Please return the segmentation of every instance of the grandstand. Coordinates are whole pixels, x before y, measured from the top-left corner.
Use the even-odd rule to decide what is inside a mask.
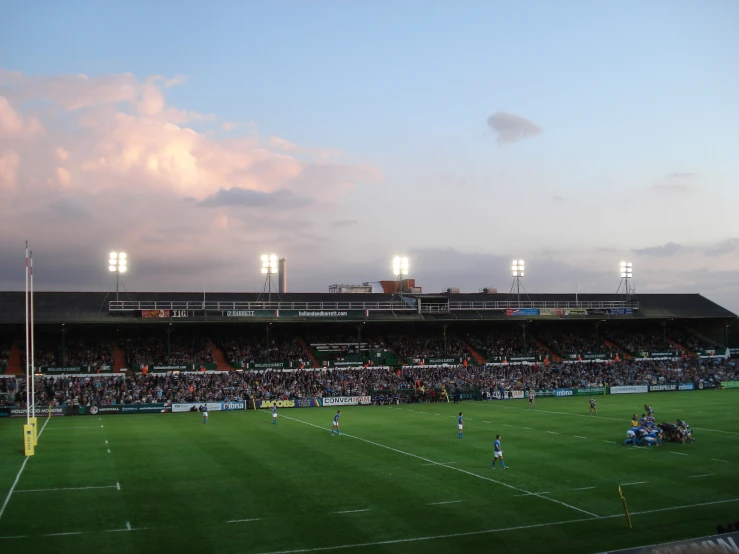
[[[530,294],[524,302],[505,294],[394,295],[390,294],[276,294],[270,304],[257,294],[215,293],[204,299],[202,295],[181,293],[128,293],[125,300],[113,301],[106,293],[38,292],[35,296],[36,341],[35,364],[43,372],[62,373],[64,369],[83,368],[100,372],[165,368],[218,370],[278,368],[301,368],[417,365],[442,360],[479,365],[492,363],[594,360],[723,355],[729,345],[729,327],[737,316],[698,294],[640,295],[624,301],[611,295]],[[17,374],[25,367],[22,323],[25,317],[22,292],[4,292],[0,296],[0,371]]]

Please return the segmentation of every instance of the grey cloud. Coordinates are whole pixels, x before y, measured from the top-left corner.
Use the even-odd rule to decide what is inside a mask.
[[[709,246],[705,251],[706,255],[711,256],[720,256],[731,253],[739,249],[739,238],[731,238],[714,245]]]
[[[681,183],[677,183],[671,184],[663,183],[661,184],[657,184],[653,186],[653,189],[659,192],[668,193],[682,193],[690,191],[692,187],[688,185]]]
[[[333,222],[332,225],[335,227],[348,227],[360,224],[357,220],[353,219],[348,219],[346,220],[338,220]]]
[[[553,201],[564,201],[564,197],[558,195],[554,195],[552,198]]]
[[[488,125],[498,136],[497,140],[498,144],[506,144],[518,141],[539,135],[542,131],[536,124],[520,116],[504,112],[497,112],[489,117],[487,121]]]
[[[672,179],[688,179],[693,178],[697,176],[697,174],[688,172],[674,172],[676,173],[671,173],[667,175],[667,178]]]
[[[642,255],[654,257],[669,257],[689,252],[693,249],[673,242],[670,242],[663,245],[652,247],[647,247],[639,249],[632,249],[633,252],[639,255]]]
[[[235,187],[230,189],[222,188],[217,192],[198,202],[197,206],[210,208],[217,207],[230,207],[235,206],[255,208],[269,208],[279,210],[299,208],[314,204],[314,199],[296,195],[289,190],[281,189],[271,193]]]
[[[69,220],[92,219],[92,214],[86,207],[76,200],[69,197],[65,197],[51,202],[48,207],[51,214],[61,219]]]

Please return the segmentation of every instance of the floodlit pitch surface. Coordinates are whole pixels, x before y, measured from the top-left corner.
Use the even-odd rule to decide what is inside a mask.
[[[340,551],[353,552],[593,552],[712,534],[717,524],[735,520],[739,511],[739,426],[738,391],[689,392],[597,397],[599,415],[588,417],[588,398],[539,398],[533,410],[523,400],[342,408],[342,436],[330,436],[333,408],[281,409],[277,426],[267,411],[211,413],[207,426],[196,413],[67,417],[39,420],[44,427],[35,456],[22,469],[21,420],[0,421],[0,503],[8,500],[0,519],[0,552],[187,552],[252,553]],[[659,421],[688,420],[698,439],[694,444],[669,444],[651,449],[622,446],[629,417],[650,402]],[[493,439],[500,432],[509,471],[490,469]],[[627,529],[617,490],[623,484],[634,527]],[[465,439],[457,439],[456,416],[461,409],[466,417]]]

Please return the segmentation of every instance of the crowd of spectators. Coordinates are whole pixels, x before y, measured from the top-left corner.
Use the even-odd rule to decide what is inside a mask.
[[[691,352],[695,353],[695,351],[713,349],[717,347],[715,345],[711,345],[700,339],[684,331],[676,329],[670,329],[667,333],[669,337],[681,346]],[[726,348],[720,348],[721,352]]]
[[[536,336],[555,353],[562,356],[567,357],[579,355],[607,354],[609,358],[613,358],[618,353],[618,349],[605,344],[602,337],[597,341],[594,329],[591,334],[580,332],[571,332],[557,331],[548,329],[546,330],[537,330]]]
[[[62,345],[61,341],[43,340],[35,339],[34,344],[34,367],[77,367],[84,366],[97,367],[113,364],[113,344],[111,340],[103,340],[86,338],[84,339],[69,339]],[[20,345],[22,352],[22,361],[25,367],[26,362],[25,349],[25,342]]]
[[[308,361],[308,356],[301,342],[296,337],[288,337],[270,338],[269,346],[265,347],[267,338],[252,336],[237,336],[217,339],[217,342],[230,364],[244,364],[267,361],[274,361],[289,362],[295,366],[302,364],[310,365]]]
[[[607,331],[607,338],[619,347],[632,354],[637,354],[641,352],[648,352],[674,350],[674,346],[666,342],[662,333],[654,332],[637,332],[612,329]]]
[[[393,335],[391,342],[391,346],[397,356],[407,361],[428,358],[466,358],[470,356],[468,349],[464,346],[460,340],[451,336],[444,337],[439,334],[432,335],[419,333],[417,334]]]
[[[739,380],[739,364],[733,360],[716,359],[658,360],[649,359],[636,361],[486,366],[408,366],[402,369],[388,369],[371,367],[353,370],[241,371],[210,373],[139,373],[112,376],[94,375],[82,377],[36,377],[37,404],[96,405],[172,402],[195,402],[241,400],[248,398],[286,399],[357,395],[369,395],[378,391],[414,390],[420,387],[452,390],[476,388],[489,393],[500,390],[549,390],[558,388],[600,387],[606,385],[640,385],[697,382],[710,386],[726,380]],[[22,406],[25,401],[25,378],[0,379],[0,390],[9,393],[12,402]]]
[[[547,349],[539,346],[531,335],[525,335],[521,332],[509,331],[468,334],[466,339],[469,344],[482,355],[489,359],[496,357],[508,358],[515,357],[534,357],[540,355],[544,356],[548,354]]]
[[[213,354],[206,338],[197,337],[170,336],[169,355],[167,349],[167,337],[130,338],[119,342],[120,347],[124,350],[129,367],[137,368],[141,365],[199,365],[214,362]]]

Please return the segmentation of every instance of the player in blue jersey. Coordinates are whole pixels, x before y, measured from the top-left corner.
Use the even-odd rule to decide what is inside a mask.
[[[273,424],[276,424],[277,422],[277,406],[275,405],[273,405],[272,410],[272,414]]]
[[[203,405],[203,423],[206,424],[207,424],[208,420],[208,410],[207,405]]]
[[[503,457],[503,452],[501,446],[501,435],[497,435],[494,444],[494,457],[492,463],[492,469],[496,469],[495,464],[497,459],[500,459],[501,465],[504,470],[508,469],[505,464]]]
[[[464,422],[463,421],[463,414],[464,413],[460,412],[458,418],[458,438],[464,438],[463,435]]]
[[[334,417],[333,421],[333,425],[331,433],[332,437],[334,435],[334,431],[336,431],[339,436],[341,434],[340,431],[339,421],[341,413],[339,409]]]

